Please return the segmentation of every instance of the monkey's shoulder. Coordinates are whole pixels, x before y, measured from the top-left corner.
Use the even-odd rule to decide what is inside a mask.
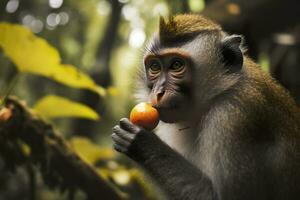
[[[300,127],[300,110],[295,101],[288,91],[268,73],[263,71],[260,67],[251,60],[246,58],[245,62],[246,70],[246,80],[244,86],[240,88],[238,94],[238,98],[242,98],[244,102],[244,107],[249,107],[248,112],[253,113],[257,112],[259,115],[264,116],[271,120],[277,117],[283,121],[296,124]],[[276,126],[276,124],[273,125]]]

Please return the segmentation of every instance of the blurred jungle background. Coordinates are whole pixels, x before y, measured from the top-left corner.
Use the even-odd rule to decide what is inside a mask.
[[[145,42],[157,28],[159,16],[165,16],[181,13],[200,13],[220,23],[228,33],[244,34],[249,55],[286,87],[300,104],[300,1],[294,0],[128,0],[0,0],[0,92],[2,97],[0,115],[0,200],[17,200],[26,199],[31,200],[116,199],[163,199],[159,191],[132,161],[114,152],[111,147],[111,129],[121,117],[127,116],[134,103],[133,95],[134,77],[140,65]]]

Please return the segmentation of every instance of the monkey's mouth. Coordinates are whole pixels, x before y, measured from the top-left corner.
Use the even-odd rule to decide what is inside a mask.
[[[160,114],[169,113],[173,113],[179,110],[180,108],[181,107],[177,104],[173,103],[168,103],[170,104],[159,104],[152,106],[157,109]]]
[[[173,110],[177,108],[178,108],[178,106],[174,104],[175,105],[168,105],[160,104],[156,104],[158,105],[154,105],[153,107],[160,111],[169,110]]]
[[[160,117],[161,120],[167,123],[172,123],[177,122],[184,117],[186,110],[185,100],[183,96],[177,94],[177,95],[173,93],[166,93],[164,97],[154,105],[152,106],[158,110]]]
[[[166,123],[173,123],[177,122],[181,119],[183,114],[179,106],[175,106],[175,105],[173,106],[157,106],[156,108],[158,111],[159,112],[160,120]]]
[[[173,97],[169,95],[168,98],[164,98],[158,102],[154,105],[152,106],[155,108],[162,111],[175,110],[179,108],[180,108],[181,102],[181,98],[177,97]]]

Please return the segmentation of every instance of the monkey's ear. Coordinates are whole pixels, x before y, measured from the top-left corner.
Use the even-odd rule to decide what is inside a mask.
[[[223,57],[223,61],[225,65],[225,67],[227,67],[230,72],[236,72],[242,69],[243,63],[243,54],[240,48],[241,45],[243,40],[242,36],[238,35],[232,35],[224,38],[221,42],[221,52]]]

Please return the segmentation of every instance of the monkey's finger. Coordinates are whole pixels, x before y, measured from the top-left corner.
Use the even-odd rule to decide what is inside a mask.
[[[129,146],[130,144],[130,142],[126,140],[125,140],[115,133],[112,133],[111,138],[112,136],[113,141],[117,144],[119,144],[123,146]]]
[[[133,140],[135,136],[135,135],[123,129],[119,126],[118,125],[113,128],[113,133],[114,133],[120,137],[124,140],[129,141],[129,142]]]
[[[115,143],[114,142],[113,146],[116,151],[123,153],[127,153],[127,148],[122,146]]]
[[[126,118],[122,118],[120,121],[120,127],[123,129],[128,131],[132,133],[137,133],[139,130],[139,128],[131,122],[130,121],[130,120]]]

